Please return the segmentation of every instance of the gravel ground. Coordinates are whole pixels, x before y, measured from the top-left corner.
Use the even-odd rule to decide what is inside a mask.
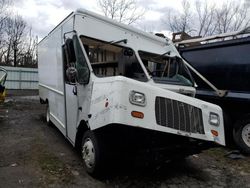
[[[13,95],[5,101],[4,109],[8,110],[7,117],[0,119],[0,187],[83,187],[113,187],[117,188],[134,187],[158,187],[162,188],[169,187],[173,188],[178,187],[250,187],[250,157],[244,157],[243,159],[233,160],[224,155],[230,150],[220,147],[207,150],[200,154],[191,156],[181,161],[169,162],[160,166],[148,167],[134,164],[122,166],[111,174],[103,179],[94,179],[86,173],[82,165],[80,156],[66,139],[60,133],[55,127],[48,127],[45,122],[45,106],[39,104],[38,96],[26,97]]]

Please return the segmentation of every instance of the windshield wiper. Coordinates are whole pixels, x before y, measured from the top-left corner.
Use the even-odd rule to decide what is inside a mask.
[[[167,54],[168,55],[170,55],[171,51],[168,51],[164,53],[153,58],[158,58],[163,56]]]
[[[121,39],[123,40],[115,41],[111,41],[106,44],[115,44],[123,42],[125,44],[127,44],[127,39]]]
[[[123,40],[114,41],[110,41],[103,44],[97,46],[97,49],[101,48],[99,47],[104,47],[104,46],[112,44],[110,45],[115,44],[117,44],[123,42],[125,44],[127,44],[127,39],[121,39]]]

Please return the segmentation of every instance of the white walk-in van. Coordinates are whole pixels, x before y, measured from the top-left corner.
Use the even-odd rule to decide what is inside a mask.
[[[71,14],[66,18],[39,43],[38,50],[39,90],[40,102],[47,105],[46,119],[48,123],[53,123],[74,146],[80,148],[84,165],[90,174],[96,174],[107,164],[107,160],[115,156],[120,152],[126,154],[131,153],[135,154],[139,151],[146,150],[156,152],[158,148],[171,155],[177,150],[181,153],[191,153],[190,146],[197,141],[211,141],[225,146],[222,109],[218,106],[195,98],[195,83],[186,64],[170,40],[153,35],[85,10],[79,9]]]

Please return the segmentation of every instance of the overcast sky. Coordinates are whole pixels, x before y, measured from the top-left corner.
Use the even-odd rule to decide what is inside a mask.
[[[14,0],[14,9],[27,21],[29,25],[31,25],[34,33],[41,39],[69,14],[74,10],[78,8],[82,8],[99,13],[101,13],[97,5],[97,0]],[[170,7],[178,10],[181,5],[181,0],[137,0],[139,6],[147,10],[145,15],[143,19],[139,22],[135,26],[151,32],[162,32],[167,30],[166,26],[162,23],[162,18],[166,9]],[[209,2],[214,2],[219,5],[228,0],[209,0]],[[190,0],[190,2],[194,2],[196,0]]]

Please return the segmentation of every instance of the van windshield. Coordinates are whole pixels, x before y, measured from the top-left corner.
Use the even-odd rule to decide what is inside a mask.
[[[134,52],[131,48],[120,46],[119,45],[83,36],[80,37],[94,72],[96,76],[101,77],[117,76],[119,75],[134,79],[140,81],[146,82],[147,78]]]
[[[139,51],[139,55],[142,61],[148,72],[153,79],[156,83],[169,84],[180,85],[189,86],[193,86],[194,84],[192,77],[189,71],[183,62],[181,58],[177,57],[169,57],[166,55],[167,53],[162,54],[164,55],[149,53],[150,52]]]

